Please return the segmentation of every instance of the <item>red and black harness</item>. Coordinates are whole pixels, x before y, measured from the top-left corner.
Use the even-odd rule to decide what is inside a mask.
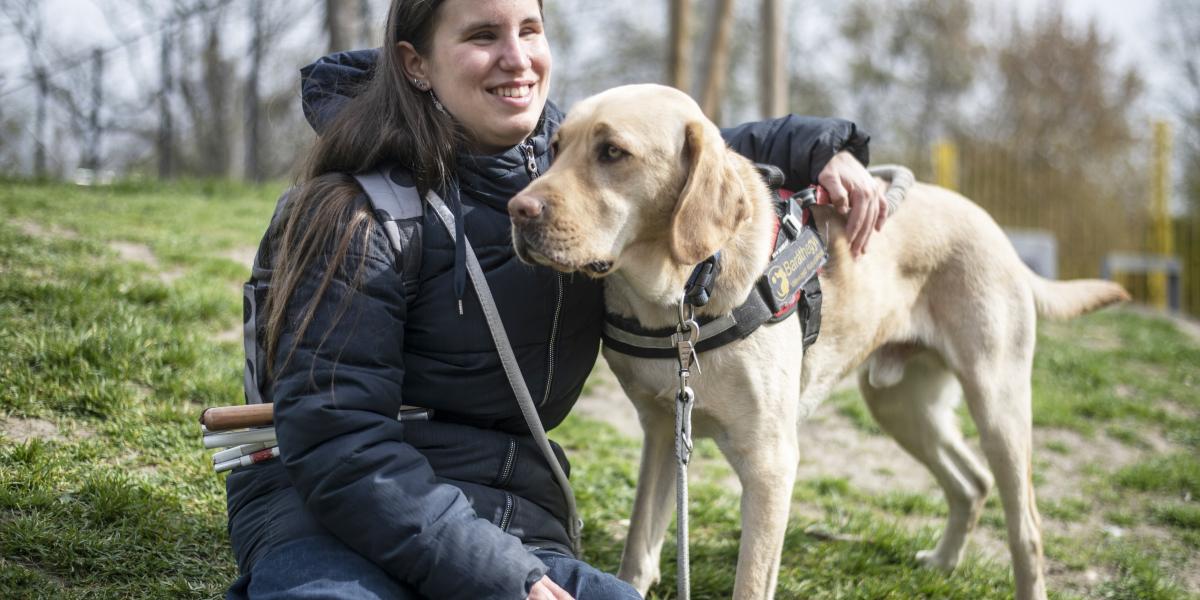
[[[746,301],[726,315],[701,317],[696,320],[703,333],[694,345],[697,352],[708,351],[748,336],[763,325],[781,322],[797,312],[802,320],[804,349],[815,342],[820,330],[822,296],[817,272],[828,259],[825,240],[820,237],[810,211],[816,197],[811,187],[786,197],[778,195],[784,175],[771,165],[757,165],[776,198],[775,242],[770,260]],[[678,332],[676,327],[649,329],[633,319],[607,312],[603,334],[604,346],[620,353],[645,358],[676,358],[678,352],[672,336]],[[693,268],[684,291],[684,304],[699,307],[707,303],[714,283],[721,270],[720,251]]]

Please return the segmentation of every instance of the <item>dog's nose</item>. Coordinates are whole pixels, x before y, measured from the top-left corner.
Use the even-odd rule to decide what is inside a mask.
[[[532,220],[540,219],[545,207],[544,201],[540,198],[531,194],[519,194],[510,201],[508,205],[508,210],[511,217]]]

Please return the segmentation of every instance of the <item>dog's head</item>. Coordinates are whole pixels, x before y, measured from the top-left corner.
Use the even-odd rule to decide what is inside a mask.
[[[656,85],[637,85],[614,88],[576,104],[554,139],[555,162],[548,171],[509,202],[514,246],[521,259],[566,271],[582,271],[598,278],[616,269],[638,249],[664,248],[678,265],[694,265],[721,248],[750,210],[750,201],[738,175],[736,156],[725,144],[717,127],[710,122],[691,98],[676,89]]]

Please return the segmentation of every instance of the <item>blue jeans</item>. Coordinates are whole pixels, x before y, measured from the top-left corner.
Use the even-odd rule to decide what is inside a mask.
[[[255,563],[249,573],[243,575],[233,583],[226,595],[227,600],[255,599],[260,600],[306,599],[421,600],[420,596],[410,587],[392,578],[380,568],[331,536],[315,536],[289,542],[271,551]],[[579,560],[552,551],[538,550],[533,554],[549,567],[548,577],[578,600],[641,600],[641,596],[630,585]]]

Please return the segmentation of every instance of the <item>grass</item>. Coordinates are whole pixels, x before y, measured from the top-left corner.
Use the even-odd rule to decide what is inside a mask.
[[[238,401],[241,381],[241,341],[227,333],[240,325],[240,288],[253,249],[273,207],[278,186],[248,187],[228,183],[124,184],[104,190],[6,181],[0,197],[0,363],[0,598],[219,597],[236,574],[225,531],[223,477],[212,473],[194,421],[201,407]],[[1053,598],[1195,598],[1197,581],[1186,576],[1200,561],[1200,345],[1163,320],[1126,311],[1108,311],[1069,323],[1043,324],[1035,370],[1035,422],[1039,428],[1071,431],[1084,442],[1053,440],[1038,450],[1036,461],[1080,461],[1078,489],[1041,500]],[[873,492],[857,487],[846,473],[799,480],[777,592],[780,598],[1009,598],[1012,594],[1007,555],[970,550],[962,567],[949,576],[917,567],[913,554],[934,544],[946,513],[941,497],[907,491]],[[635,482],[638,442],[601,423],[574,416],[551,434],[571,451],[589,561],[606,570],[617,569]],[[732,587],[739,526],[738,497],[724,485],[732,475],[711,442],[700,442],[692,496],[693,597],[728,598]],[[865,436],[880,434],[855,392],[843,392],[830,401]],[[663,553],[663,581],[651,591],[651,598],[672,598],[675,546],[669,538]],[[994,496],[987,504],[978,537],[1003,538],[1003,513]],[[1091,451],[1089,440],[1115,445],[1132,457],[1120,464]]]

